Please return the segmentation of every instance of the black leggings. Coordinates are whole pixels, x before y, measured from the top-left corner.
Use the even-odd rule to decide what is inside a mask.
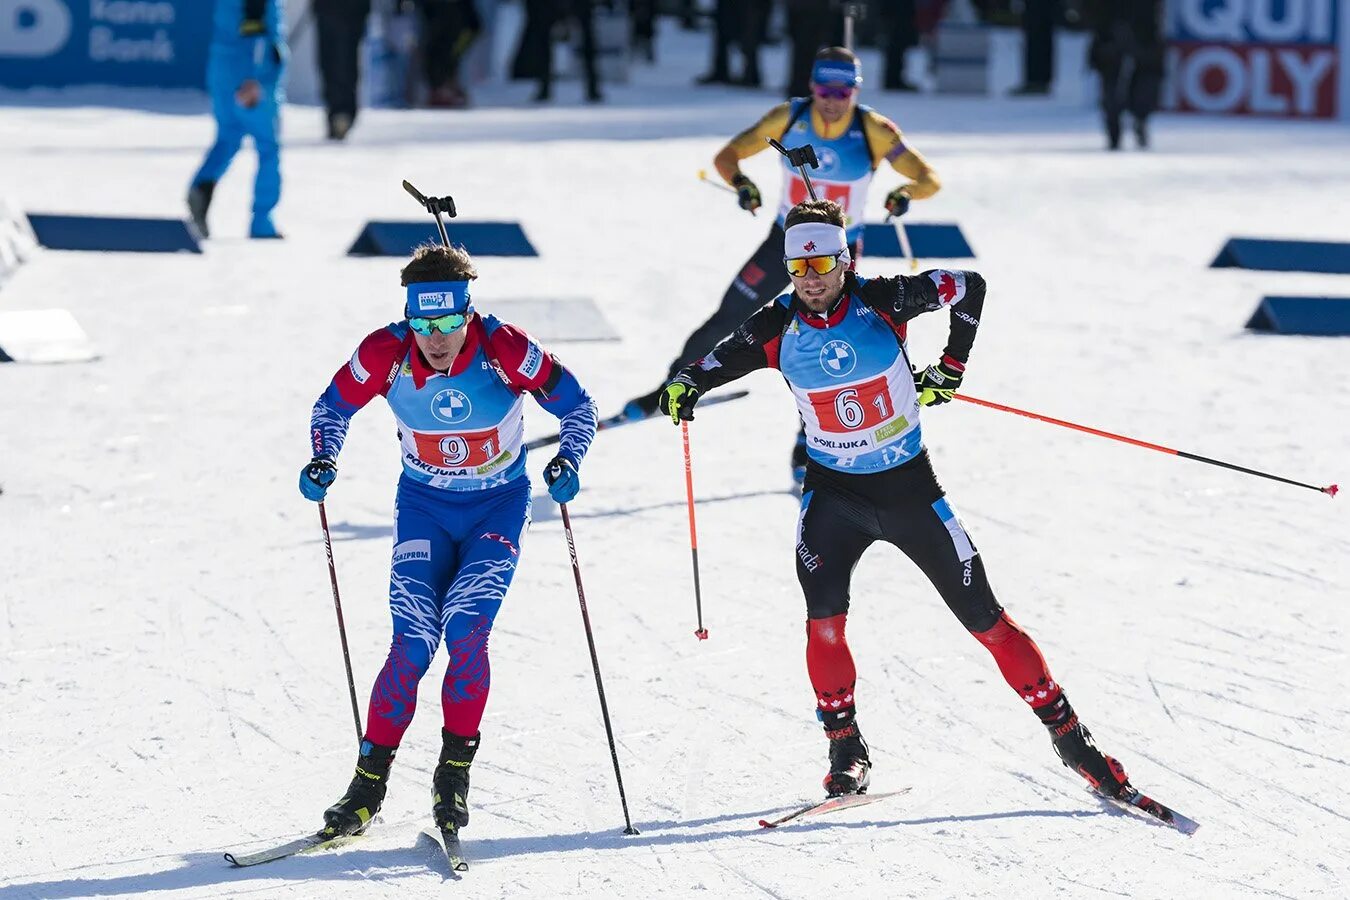
[[[796,551],[796,571],[804,593],[809,619],[822,619],[848,612],[852,571],[865,550],[876,540],[888,541],[907,555],[925,574],[966,630],[981,633],[993,628],[1003,611],[989,584],[978,552],[946,500],[925,452],[917,458],[897,468],[874,474],[843,474],[810,462],[805,477]]]

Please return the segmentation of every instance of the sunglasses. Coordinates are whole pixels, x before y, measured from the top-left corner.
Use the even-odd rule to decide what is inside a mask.
[[[420,317],[409,317],[407,321],[410,328],[415,332],[424,336],[430,336],[436,331],[447,335],[453,333],[463,327],[467,321],[468,316],[461,314],[449,314],[434,318]]]
[[[785,265],[790,275],[800,277],[805,276],[810,269],[820,275],[828,274],[836,269],[844,250],[836,254],[827,256],[816,256],[803,258],[785,259]]]
[[[848,99],[853,95],[855,88],[851,86],[842,86],[814,85],[813,90],[815,96],[821,99]]]

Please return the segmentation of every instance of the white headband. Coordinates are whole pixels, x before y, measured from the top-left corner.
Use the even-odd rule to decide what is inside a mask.
[[[850,259],[845,229],[831,224],[819,222],[809,222],[794,225],[787,229],[785,237],[784,258],[789,259],[813,256],[828,256],[843,253],[842,259],[846,262]]]

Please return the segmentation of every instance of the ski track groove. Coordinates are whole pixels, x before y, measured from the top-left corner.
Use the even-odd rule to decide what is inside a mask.
[[[1206,790],[1210,795],[1226,802],[1247,815],[1257,819],[1289,835],[1293,835],[1297,833],[1280,822],[1267,818],[1245,806],[1240,802],[1206,783],[1178,769],[1143,750],[1137,748],[1132,751],[1137,755],[1143,757],[1161,768]],[[1188,812],[1183,809],[1183,813]]]
[[[1145,673],[1153,693],[1167,716],[1174,724],[1178,724],[1176,719],[1171,710],[1159,692],[1158,685],[1153,676],[1150,669],[1146,666]]]
[[[708,853],[720,866],[742,880],[747,884],[775,900],[788,900],[785,897],[746,874],[740,867],[727,863],[719,852],[709,849]]]
[[[1244,734],[1256,739],[1311,757],[1324,760],[1345,767],[1350,767],[1350,762],[1305,749],[1301,747],[1259,734],[1238,726],[1233,725],[1195,713],[1190,713],[1192,717],[1209,723],[1224,729]]]

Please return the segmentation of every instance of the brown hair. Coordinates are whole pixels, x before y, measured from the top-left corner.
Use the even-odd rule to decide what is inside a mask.
[[[817,222],[829,224],[841,227],[846,226],[843,211],[839,204],[829,200],[809,200],[798,204],[791,209],[785,218],[784,226],[785,230],[795,225],[804,223]]]
[[[405,287],[413,283],[444,281],[463,281],[476,279],[478,274],[468,253],[462,246],[445,247],[437,244],[428,243],[419,246],[415,249],[411,259],[401,270],[401,283]]]
[[[831,61],[844,62],[854,64],[858,64],[858,58],[852,51],[844,47],[837,46],[823,48],[816,53],[815,60],[820,61]]]

